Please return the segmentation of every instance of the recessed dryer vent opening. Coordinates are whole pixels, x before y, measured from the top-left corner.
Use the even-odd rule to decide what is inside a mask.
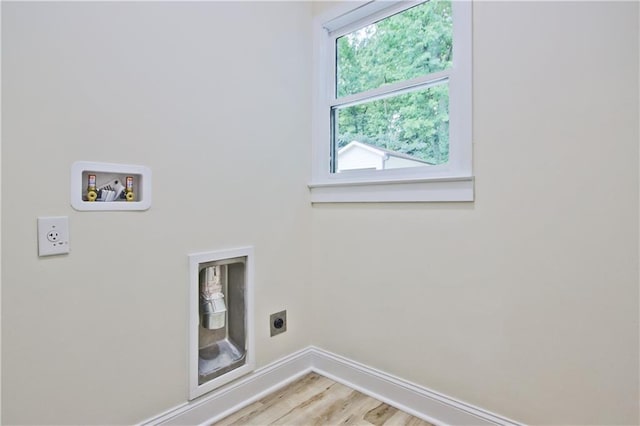
[[[232,250],[201,253],[190,255],[190,373],[190,400],[254,370],[253,335],[252,275],[253,255],[252,247]]]

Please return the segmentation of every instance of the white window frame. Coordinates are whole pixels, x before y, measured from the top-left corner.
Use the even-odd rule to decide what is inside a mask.
[[[469,0],[452,1],[453,25],[453,65],[450,69],[338,99],[335,94],[335,42],[337,38],[424,1],[389,1],[379,0],[356,4],[349,2],[341,3],[314,19],[313,50],[314,80],[312,123],[312,179],[309,185],[312,203],[335,202],[385,202],[474,201],[474,180],[472,172],[472,6]],[[369,97],[373,98],[391,93],[398,93],[404,88],[439,80],[448,78],[449,90],[449,163],[441,165],[385,170],[356,170],[338,173],[330,173],[331,125],[330,112],[332,107]]]

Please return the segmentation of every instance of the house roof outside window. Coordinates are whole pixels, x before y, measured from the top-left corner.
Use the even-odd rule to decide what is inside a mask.
[[[380,170],[401,168],[422,166],[433,165],[433,164],[410,155],[389,150],[365,143],[357,141],[352,141],[337,152],[337,163],[336,172],[367,169],[374,170]]]

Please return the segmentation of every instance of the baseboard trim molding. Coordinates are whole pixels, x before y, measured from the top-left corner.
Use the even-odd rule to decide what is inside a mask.
[[[415,384],[317,347],[310,346],[275,362],[202,397],[141,423],[146,426],[205,425],[218,421],[232,413],[245,407],[306,374],[312,371],[336,381],[436,425],[482,425],[523,426],[523,424],[440,393]]]
[[[522,424],[507,418],[421,386],[412,383],[368,366],[318,348],[312,347],[312,370],[320,374],[379,400],[417,417],[436,425],[483,425],[522,426]]]

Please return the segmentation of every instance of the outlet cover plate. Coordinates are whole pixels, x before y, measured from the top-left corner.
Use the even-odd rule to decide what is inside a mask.
[[[38,217],[37,221],[38,227],[38,252],[39,256],[49,256],[69,253],[69,228],[67,216],[59,216],[55,217]]]
[[[287,328],[286,310],[284,310],[270,315],[270,336],[272,337],[279,334],[286,332]]]

